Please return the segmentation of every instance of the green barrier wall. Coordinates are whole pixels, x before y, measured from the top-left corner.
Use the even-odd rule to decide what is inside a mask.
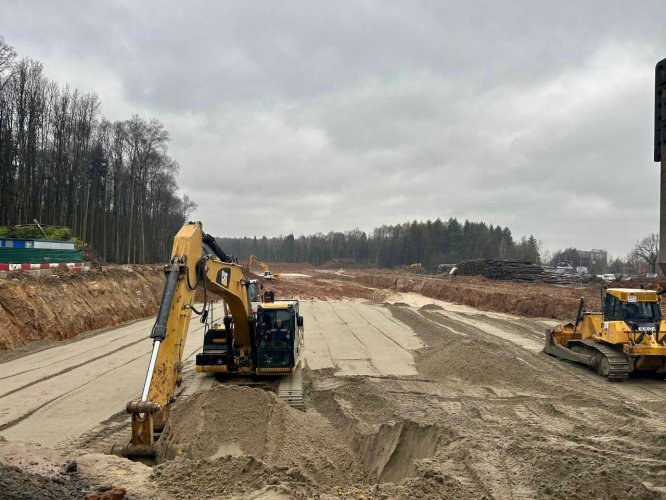
[[[80,262],[83,260],[83,254],[81,250],[67,250],[45,249],[6,248],[0,248],[0,263],[37,263]]]

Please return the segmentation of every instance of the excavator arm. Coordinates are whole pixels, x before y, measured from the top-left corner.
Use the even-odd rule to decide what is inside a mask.
[[[250,354],[252,338],[252,312],[248,289],[249,282],[245,277],[243,269],[221,250],[212,236],[204,234],[200,222],[189,222],[180,229],[174,240],[170,263],[166,268],[166,280],[162,298],[155,323],[150,336],[154,341],[144,384],[140,399],[131,401],[126,405],[132,421],[132,441],[120,451],[122,455],[132,458],[146,457],[157,462],[173,456],[172,441],[168,424],[170,408],[181,379],[183,350],[193,311],[205,315],[206,303],[200,313],[193,306],[196,289],[201,286],[220,295],[225,299],[234,321],[234,340],[241,354]]]
[[[246,267],[248,272],[254,272],[251,267],[254,265],[258,266],[263,272],[263,277],[270,279],[279,277],[279,274],[274,274],[270,272],[268,264],[254,255],[250,255],[248,258]]]
[[[250,255],[248,258],[247,263],[247,267],[248,271],[252,271],[252,267],[255,263],[262,271],[266,271],[269,269],[267,264],[263,261],[254,255]]]

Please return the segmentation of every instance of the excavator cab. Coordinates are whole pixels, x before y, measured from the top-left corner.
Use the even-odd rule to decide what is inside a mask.
[[[256,327],[257,357],[257,373],[278,373],[291,372],[296,365],[302,349],[302,335],[303,319],[298,312],[298,301],[294,300],[287,301],[265,302],[258,307]]]

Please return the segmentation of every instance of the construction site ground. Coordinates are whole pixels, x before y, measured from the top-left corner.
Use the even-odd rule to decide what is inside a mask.
[[[305,322],[305,411],[295,410],[261,387],[226,382],[193,372],[194,357],[202,342],[202,325],[193,320],[184,351],[184,379],[171,419],[185,452],[176,459],[153,467],[106,454],[112,444],[129,440],[129,420],[123,406],[141,391],[151,344],[148,337],[153,319],[126,318],[121,326],[91,322],[98,331],[74,337],[63,332],[57,337],[29,332],[30,341],[7,334],[4,342],[17,348],[0,352],[0,498],[79,498],[90,491],[103,498],[159,498],[666,498],[666,382],[659,378],[635,378],[611,384],[588,369],[541,354],[545,328],[573,316],[580,295],[598,306],[599,285],[572,286],[492,282],[481,279],[421,276],[402,271],[362,269],[318,269],[311,266],[281,266],[279,279],[262,283],[279,297],[299,297]],[[98,283],[97,301],[115,300],[111,276],[96,276],[68,286],[81,289],[92,279]],[[39,283],[30,280],[34,291],[24,297],[30,310],[39,311]],[[143,297],[146,317],[154,312],[154,299]],[[3,303],[0,319],[20,314]],[[130,281],[151,290],[159,287],[141,278]],[[0,297],[22,281],[0,284]],[[87,304],[88,310],[99,311],[99,305]]]

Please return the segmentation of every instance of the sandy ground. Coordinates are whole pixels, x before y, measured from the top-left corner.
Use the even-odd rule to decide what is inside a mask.
[[[0,421],[0,434],[9,440],[22,441],[63,449],[110,417],[123,410],[125,403],[140,394],[152,344],[148,336],[153,323],[152,318],[73,343],[44,350],[1,364]],[[356,375],[416,375],[412,350],[424,346],[414,332],[395,320],[385,308],[374,305],[351,303],[312,302],[302,304],[302,313],[310,324],[306,329],[306,363],[313,369],[338,368],[341,376]],[[212,384],[214,377],[194,374],[194,355],[201,350],[203,325],[192,320],[185,347],[183,396],[187,397]]]
[[[417,309],[425,307],[426,311],[419,311],[418,314],[423,318],[438,325],[443,326],[450,332],[463,336],[468,335],[461,330],[471,329],[473,333],[481,332],[496,336],[514,343],[534,353],[540,353],[543,347],[544,331],[559,323],[554,320],[546,319],[524,318],[510,314],[485,311],[481,311],[469,306],[455,304],[427,297],[414,293],[404,293],[396,292],[387,296],[384,301],[391,304],[406,304]],[[455,322],[464,327],[456,329]],[[439,306],[439,308],[427,307],[432,305]]]
[[[633,378],[621,383],[608,383],[587,369],[541,354],[544,330],[553,320],[514,316],[436,300],[412,292],[379,290],[341,282],[334,285],[345,294],[342,300],[303,301],[301,311],[305,319],[305,411],[295,410],[264,389],[227,384],[192,372],[193,356],[201,344],[200,324],[194,322],[187,343],[183,390],[173,408],[172,422],[186,451],[180,458],[153,468],[100,453],[112,443],[128,439],[128,418],[122,411],[126,402],[139,392],[145,373],[152,319],[0,363],[0,435],[10,441],[0,443],[0,493],[20,487],[21,471],[33,479],[35,491],[63,492],[60,497],[104,485],[123,487],[131,498],[593,498],[666,498],[666,385],[662,379]],[[331,287],[292,275],[281,285],[308,294],[330,293]],[[62,472],[73,458],[77,463],[77,472]]]
[[[413,352],[424,345],[412,330],[394,319],[386,308],[370,304],[331,302],[310,302],[302,305],[301,313],[309,322],[305,352],[307,366],[312,370],[335,369],[337,376],[366,375],[375,376],[398,375],[416,375]]]
[[[125,403],[138,395],[142,387],[152,342],[148,337],[154,320],[149,319],[118,328],[93,337],[44,350],[0,364],[0,434],[7,439],[35,443],[50,447],[67,448],[74,439],[91,430],[104,420],[124,409]],[[192,371],[195,353],[201,349],[203,325],[192,320],[185,347],[185,369]]]

